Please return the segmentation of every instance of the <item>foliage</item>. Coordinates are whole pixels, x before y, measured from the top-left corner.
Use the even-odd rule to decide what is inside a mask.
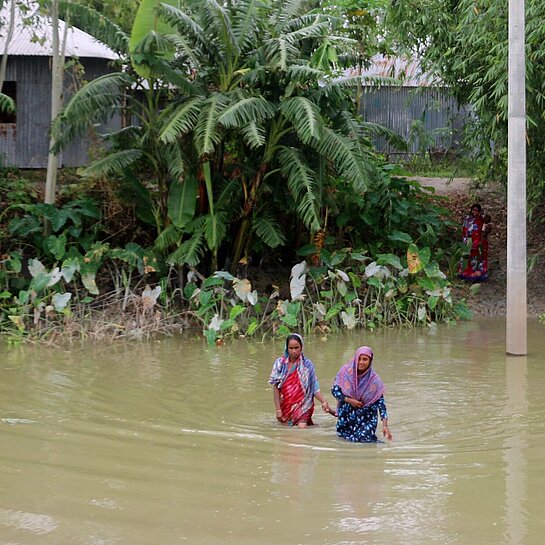
[[[232,268],[253,249],[283,245],[287,233],[302,226],[311,234],[319,230],[324,223],[323,196],[331,182],[341,176],[354,192],[363,194],[375,179],[375,162],[368,139],[363,138],[366,129],[353,118],[352,88],[361,82],[356,78],[335,79],[333,57],[327,62],[315,62],[322,41],[334,37],[335,18],[309,11],[306,3],[281,2],[259,3],[249,0],[224,5],[190,1],[180,7],[148,1],[141,4],[140,10],[152,10],[158,22],[173,29],[168,35],[143,26],[148,19],[137,16],[125,54],[130,42],[132,68],[122,73],[102,76],[76,93],[60,117],[55,130],[66,142],[104,112],[130,108],[124,115],[138,117],[139,123],[112,137],[112,151],[84,171],[88,175],[121,175],[144,196],[147,206],[139,213],[149,222],[153,218],[157,231],[157,249],[174,265],[194,265],[207,259],[210,269],[217,268],[218,255],[227,253]],[[72,6],[72,17],[89,23],[91,13],[80,6]],[[275,218],[285,215],[292,220],[282,229]],[[184,210],[183,226],[176,213]],[[128,89],[139,89],[141,99]],[[146,76],[143,81],[132,69]],[[118,38],[120,29],[109,37]]]
[[[460,104],[470,104],[475,114],[472,125],[467,130],[466,139],[468,148],[489,165],[489,173],[505,181],[507,140],[507,95],[508,62],[507,3],[486,0],[477,4],[471,0],[452,1],[448,0],[400,0],[392,4],[389,14],[389,29],[401,46],[407,48],[422,62],[423,68],[437,74],[452,91]],[[527,0],[526,5],[526,94],[528,141],[528,194],[530,205],[542,202],[544,193],[543,171],[545,164],[545,137],[541,128],[545,114],[543,84],[545,69],[544,43],[545,29],[541,23],[545,16],[545,4],[538,0]]]

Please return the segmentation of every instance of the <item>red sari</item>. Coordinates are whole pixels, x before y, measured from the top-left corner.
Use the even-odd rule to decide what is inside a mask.
[[[470,214],[465,219],[463,225],[462,234],[463,242],[469,246],[471,244],[469,256],[461,261],[458,268],[459,277],[473,282],[480,282],[488,279],[488,241],[485,232],[483,231],[484,223],[482,215],[474,216]]]
[[[292,363],[287,356],[278,359],[274,362],[269,383],[279,388],[282,416],[285,421],[291,425],[302,423],[313,425],[312,417],[314,410],[313,397],[320,389],[316,376],[313,363],[302,354],[296,362]]]

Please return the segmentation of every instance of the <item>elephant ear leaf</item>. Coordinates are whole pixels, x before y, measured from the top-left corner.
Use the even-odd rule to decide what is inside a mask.
[[[420,249],[414,244],[410,244],[407,251],[407,262],[409,273],[415,274],[422,270],[426,266],[428,265],[430,257],[430,252],[429,248]]]
[[[132,63],[135,70],[141,77],[148,78],[153,77],[153,70],[152,66],[154,57],[158,57],[169,60],[173,58],[175,51],[173,46],[165,42],[164,36],[175,33],[174,29],[161,18],[158,11],[159,6],[162,2],[159,0],[142,0],[139,6],[133,25],[129,41],[129,50]],[[177,0],[165,0],[165,3],[177,7],[178,3]]]
[[[168,202],[168,211],[169,217],[173,224],[178,227],[183,229],[193,218],[195,213],[198,185],[198,180],[193,176],[188,176],[182,181],[172,181],[170,188]]]

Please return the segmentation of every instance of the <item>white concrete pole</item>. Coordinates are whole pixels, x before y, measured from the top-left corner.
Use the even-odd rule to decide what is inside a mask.
[[[513,355],[527,355],[527,266],[526,243],[526,118],[525,85],[525,0],[509,0],[509,38],[508,87],[508,192],[507,215],[507,280],[506,353]]]

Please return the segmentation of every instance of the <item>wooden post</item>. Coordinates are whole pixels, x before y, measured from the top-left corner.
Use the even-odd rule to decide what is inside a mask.
[[[506,353],[512,355],[527,355],[527,266],[526,243],[526,115],[525,90],[525,0],[509,0],[509,33],[508,92],[508,192],[507,215],[507,295],[506,318]]]

